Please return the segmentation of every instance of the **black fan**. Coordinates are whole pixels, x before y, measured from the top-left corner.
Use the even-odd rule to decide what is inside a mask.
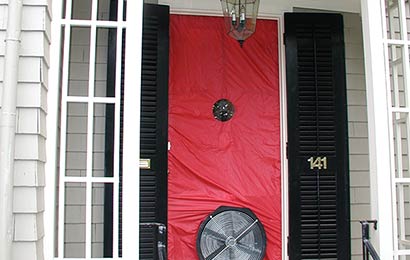
[[[238,208],[221,206],[207,217],[201,224],[199,230],[197,238],[197,249],[200,260],[262,260],[265,254],[266,242],[266,237],[264,229],[261,223],[252,211],[246,208]]]

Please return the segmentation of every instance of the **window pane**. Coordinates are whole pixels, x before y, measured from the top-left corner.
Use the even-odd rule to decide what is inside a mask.
[[[125,22],[125,14],[127,2],[126,0],[119,0],[115,1],[105,0],[99,0],[98,7],[98,20],[102,20],[117,21],[118,19],[118,8],[120,4],[120,2],[123,2],[123,19]]]
[[[399,217],[398,225],[398,229],[399,249],[410,249],[410,186],[407,184],[396,184],[396,194],[398,203],[397,204],[397,214]]]
[[[68,94],[70,96],[88,96],[89,69],[90,49],[90,27],[72,27],[71,32],[70,52],[69,65],[69,71]]]
[[[124,2],[123,7],[123,21],[126,21],[126,16],[127,4],[127,0],[122,0]],[[122,1],[120,0],[118,0],[120,1]]]
[[[93,196],[92,201],[92,257],[95,258],[108,257],[112,257],[113,235],[113,185],[108,183],[94,183],[92,192]]]
[[[408,157],[409,143],[407,138],[409,133],[409,119],[407,113],[393,113],[393,135],[394,139],[393,142],[394,146],[395,162],[395,167],[396,171],[395,176],[397,178],[410,177],[409,170]]]
[[[407,39],[410,40],[410,34],[409,30],[410,28],[410,5],[409,1],[406,0],[404,3],[405,7],[406,20],[407,28]]]
[[[72,19],[87,20],[91,20],[91,6],[92,0],[72,0]]]
[[[67,2],[68,1],[64,0],[63,1],[62,16],[61,16],[63,19],[66,18],[66,8]]]
[[[405,82],[404,77],[405,77],[404,73],[403,52],[404,48],[400,45],[391,45],[389,47],[390,81],[391,90],[392,104],[393,107],[403,107],[407,106]]]
[[[112,104],[95,104],[94,109],[94,117],[93,148],[93,177],[113,177],[114,152],[114,126],[115,120],[114,115],[115,111],[115,106]]]
[[[99,0],[98,3],[98,20],[103,20],[108,21],[106,20],[115,21],[116,19],[116,8],[113,8],[110,11],[110,4],[114,7],[114,5],[116,1],[106,0]],[[115,2],[114,3],[113,5],[111,2]]]
[[[80,258],[85,257],[85,242],[86,232],[85,228],[86,218],[86,187],[85,183],[65,183],[65,205],[64,228],[65,235],[64,238],[64,257],[71,258]]]
[[[116,29],[112,28],[98,28],[97,31],[96,61],[95,64],[95,96],[100,97],[115,97],[115,89],[116,67]]]
[[[400,8],[398,0],[386,0],[386,17],[387,31],[387,35],[389,39],[401,39],[401,31],[402,29],[400,23],[400,18],[401,20],[400,13]]]
[[[87,119],[88,107],[86,103],[67,103],[67,122],[66,145],[66,176],[86,176],[87,145]]]

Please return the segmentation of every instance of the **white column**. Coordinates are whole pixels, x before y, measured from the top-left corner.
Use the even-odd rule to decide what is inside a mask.
[[[124,109],[123,170],[123,256],[124,260],[138,259],[139,251],[139,174],[140,120],[141,73],[141,63],[142,31],[143,1],[134,0],[127,2],[126,43],[125,52],[126,56],[125,63]]]
[[[383,41],[382,10],[382,0],[361,0],[363,27],[366,82],[368,117],[369,139],[370,173],[371,197],[371,217],[379,221],[378,230],[374,234],[372,241],[378,249],[381,259],[393,259],[393,240],[392,217],[392,191],[390,167],[389,114],[388,92],[386,83],[388,75],[386,74],[385,63],[385,50]]]
[[[47,102],[48,106],[47,113],[47,128],[46,151],[47,160],[45,165],[46,169],[46,185],[44,191],[45,206],[44,215],[44,223],[48,223],[44,227],[44,259],[53,259],[54,255],[54,250],[56,245],[54,237],[55,229],[55,211],[59,209],[56,208],[56,177],[58,173],[57,170],[57,156],[58,128],[55,126],[58,125],[59,107],[60,100],[59,95],[60,82],[59,80],[61,45],[61,19],[60,15],[62,11],[62,1],[53,1],[52,8],[53,18],[51,31],[52,39],[50,47],[50,63],[49,76],[50,86],[47,93]]]
[[[12,259],[12,247],[14,227],[13,204],[13,187],[14,161],[16,113],[16,103],[18,79],[19,54],[20,44],[22,6],[22,0],[10,1],[8,3],[8,10],[7,33],[5,41],[5,52],[3,88],[1,107],[0,128],[0,220],[0,259]]]

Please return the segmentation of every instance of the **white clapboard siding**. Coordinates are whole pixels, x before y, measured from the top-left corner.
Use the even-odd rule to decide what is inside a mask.
[[[15,158],[14,174],[13,209],[15,218],[13,252],[13,260],[25,259],[36,260],[43,260],[43,243],[44,231],[43,214],[45,206],[44,201],[45,169],[46,153],[45,149],[46,131],[47,99],[50,34],[51,16],[49,10],[49,1],[33,0],[24,0],[20,52],[17,97]],[[7,18],[7,1],[0,1],[0,41],[3,42],[6,36]],[[0,100],[3,87],[5,44],[0,44]]]
[[[358,221],[369,219],[370,215],[370,185],[368,139],[366,99],[366,91],[364,67],[363,40],[361,26],[361,19],[359,14],[350,14],[344,13],[345,37],[346,72],[347,92],[348,114],[349,149],[350,165],[350,189],[351,211],[352,260],[357,260],[362,259],[361,227]]]

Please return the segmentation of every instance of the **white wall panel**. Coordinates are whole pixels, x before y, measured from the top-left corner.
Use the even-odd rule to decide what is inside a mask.
[[[4,56],[5,54],[5,44],[0,44],[0,56]],[[0,30],[0,39],[5,39],[6,37],[6,31],[4,30]],[[1,17],[1,13],[0,11],[0,15]],[[1,11],[1,6],[0,9]]]
[[[34,134],[40,134],[40,112],[38,109],[28,108],[20,108],[17,110],[16,119],[17,123],[16,128],[17,133]]]
[[[14,186],[34,187],[39,186],[43,187],[45,185],[44,162],[34,161],[20,160],[16,160],[14,168]]]
[[[4,56],[1,56],[0,59],[0,78],[1,82],[3,82],[4,76]],[[4,39],[1,39],[2,42]]]
[[[18,97],[17,104],[18,107],[31,107],[29,108],[37,107],[41,107],[41,87],[42,89],[41,83],[22,83],[18,85],[17,92]]]
[[[35,213],[44,211],[44,194],[42,188],[32,187],[14,187],[14,202],[13,209],[14,213]]]
[[[0,30],[5,30],[7,25],[7,16],[8,18],[7,11],[7,2],[9,1],[3,0],[5,2],[0,2]]]
[[[31,214],[15,214],[15,228],[14,237],[15,241],[37,241],[43,236],[43,232],[44,228],[42,218],[42,214],[35,214],[29,213]],[[21,259],[13,258],[19,260]]]
[[[44,77],[45,79],[44,75],[40,75],[43,73],[42,68],[41,61],[39,58],[31,57],[27,57],[23,58],[20,58],[19,67],[19,74],[18,78],[20,82],[31,82],[36,83],[41,82]]]
[[[45,151],[44,148],[45,142],[45,138],[38,135],[24,134],[25,135],[20,134],[16,136],[15,151],[15,158],[17,159],[32,160],[39,160],[44,162],[46,157]]]
[[[26,6],[23,8],[22,23],[22,30],[25,31],[47,31],[49,28],[49,19],[45,19],[49,17],[48,11],[46,6]],[[37,20],[32,18],[37,17]]]
[[[15,242],[13,245],[13,255],[15,259],[19,259],[42,260],[43,258],[43,249],[42,240],[38,241],[30,242],[32,241],[19,242]]]
[[[45,52],[48,52],[49,44],[48,39],[46,39],[43,31],[27,31],[21,35],[21,39],[20,54],[23,56],[28,56],[43,57]],[[2,49],[0,49],[0,54],[3,54],[1,53]]]

